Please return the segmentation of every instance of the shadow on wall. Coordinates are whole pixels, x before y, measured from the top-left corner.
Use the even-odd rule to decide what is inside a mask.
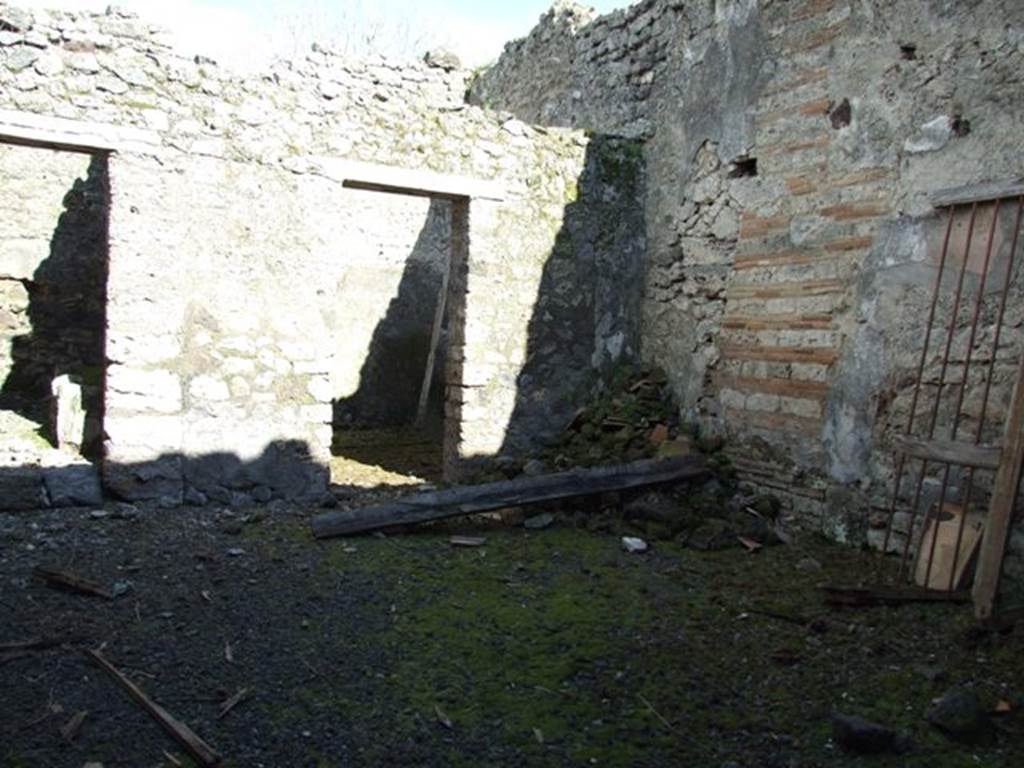
[[[638,351],[638,322],[643,283],[644,223],[643,217],[644,171],[641,144],[631,139],[592,137],[580,177],[573,182],[551,253],[544,264],[528,327],[524,362],[515,380],[515,403],[508,425],[493,425],[503,433],[501,455],[524,457],[558,436],[582,402],[592,385],[616,363],[635,358]],[[362,370],[359,389],[352,397],[334,402],[335,455],[347,455],[402,473],[414,471],[404,445],[363,445],[346,440],[345,425],[392,425],[412,423],[429,347],[429,335],[438,292],[436,280],[428,287],[410,258],[397,293],[375,333]],[[464,318],[467,266],[456,254],[459,225],[453,229],[451,274],[443,339],[434,370],[430,412],[434,427],[446,417],[449,448],[457,441],[461,404],[449,394],[445,415],[443,381],[458,382],[465,335]],[[451,203],[435,202],[417,247],[421,247],[436,216],[452,217]],[[500,246],[507,251],[506,263],[516,264],[518,242],[511,238]],[[507,272],[507,293],[514,296],[520,289],[514,269]],[[459,469],[461,475],[495,457],[479,457]],[[502,312],[515,313],[515,304],[511,302],[496,315],[500,325]]]
[[[383,318],[375,328],[360,374],[358,389],[351,396],[333,401],[333,419],[335,430],[412,425],[415,418],[426,366],[437,304],[440,294],[444,264],[449,259],[451,204],[444,200],[431,200],[426,219],[412,251],[406,260],[396,294],[391,300]],[[434,368],[429,412],[435,422],[443,418],[443,382],[444,336]]]
[[[51,387],[54,378],[65,374],[82,386],[85,432],[82,453],[91,458],[98,458],[101,452],[103,395],[105,364],[106,294],[108,268],[108,222],[110,198],[107,155],[98,153],[91,156],[86,178],[76,180],[63,199],[64,209],[53,232],[49,255],[38,266],[30,279],[21,280],[28,294],[26,314],[31,327],[30,332],[13,338],[10,349],[11,369],[0,390],[0,409],[13,411],[40,425],[40,432],[52,442]]]
[[[102,503],[105,489],[109,497],[131,501],[150,501],[169,508],[183,504],[201,506],[211,503],[238,506],[281,500],[303,503],[318,503],[324,499],[328,486],[328,470],[312,457],[309,446],[300,440],[281,440],[269,444],[258,458],[247,462],[230,453],[213,453],[200,456],[186,456],[176,453],[163,455],[153,460],[135,463],[105,464],[102,485],[98,467],[84,462],[67,466],[47,467],[35,465],[0,468],[0,510],[23,510],[47,507],[91,506]]]
[[[576,199],[566,205],[551,254],[545,263],[528,327],[525,360],[516,379],[516,399],[500,454],[522,459],[558,438],[597,382],[606,378],[616,364],[634,362],[639,353],[639,320],[643,286],[645,174],[641,142],[610,136],[593,136],[588,146],[583,170],[576,182]]]
[[[636,352],[638,307],[642,288],[643,249],[642,220],[643,168],[638,144],[613,138],[595,138],[590,145],[583,171],[568,195],[552,251],[545,259],[528,323],[523,365],[505,387],[515,387],[515,400],[509,424],[496,424],[501,454],[523,457],[560,433],[592,385],[619,362],[632,359]],[[172,453],[138,463],[106,463],[103,468],[104,486],[114,498],[149,500],[165,505],[217,503],[238,505],[280,499],[310,503],[322,499],[328,487],[329,470],[301,440],[271,443],[259,458],[247,461],[229,452],[190,457]],[[377,327],[356,395],[336,403],[335,416],[358,413],[358,405],[369,402],[366,413],[379,412],[395,395],[392,364],[407,366],[410,373],[398,413],[407,420],[413,416],[425,365],[426,343],[414,359],[390,360],[409,348],[395,340],[406,320],[413,316],[422,333],[429,335],[438,291],[435,284],[432,300],[417,308],[416,270],[409,265],[383,322]],[[0,482],[8,492],[5,507],[20,501],[21,507],[92,504],[99,487],[91,466],[76,467],[77,474],[26,466],[0,470]],[[460,256],[453,259],[449,296],[449,381],[456,382],[463,352],[467,265]],[[497,244],[508,251],[496,262],[504,281],[489,336],[504,343],[502,319],[508,316],[510,329],[517,327],[514,302],[501,306],[502,297],[520,291],[516,231],[525,243],[530,234],[514,228],[510,238]],[[459,219],[452,233],[452,253],[464,253],[465,205],[456,205],[458,216],[443,202],[432,207],[430,220],[443,213]],[[458,398],[449,398],[446,428],[457,432],[460,425]],[[33,330],[52,329],[49,310],[38,304],[44,318]],[[496,456],[485,456],[479,462],[487,465]],[[508,348],[523,349],[512,340]]]

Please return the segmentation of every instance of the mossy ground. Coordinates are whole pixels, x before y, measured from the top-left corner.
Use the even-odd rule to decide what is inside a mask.
[[[164,704],[223,752],[227,766],[827,766],[831,765],[1012,766],[1024,760],[1024,736],[1019,712],[1004,717],[997,746],[980,750],[953,744],[927,726],[922,717],[932,700],[954,685],[972,685],[990,705],[1003,698],[1019,707],[1024,685],[1022,633],[971,637],[969,607],[936,605],[837,611],[824,607],[817,584],[870,579],[875,557],[811,540],[750,555],[739,549],[701,554],[668,542],[641,556],[623,553],[618,537],[559,526],[539,531],[468,522],[400,535],[314,542],[307,531],[307,512],[249,520],[242,533],[227,537],[200,512],[173,532],[158,512],[132,524],[108,520],[95,546],[73,546],[55,533],[46,557],[17,554],[0,562],[5,584],[16,582],[33,561],[65,562],[100,580],[135,562],[131,597],[99,603],[33,586],[7,594],[12,620],[0,641],[76,627]],[[91,758],[112,766],[169,765],[161,750],[181,751],[69,646],[0,666],[5,699],[0,765],[76,766]],[[837,710],[874,719],[912,733],[918,747],[909,757],[851,758],[831,743],[830,714]],[[33,724],[53,701],[91,713],[75,745],[62,745],[56,732],[68,713]],[[251,687],[252,696],[225,719],[216,719],[219,699],[241,687]],[[447,542],[452,530],[487,536],[481,548],[456,549]],[[795,566],[810,556],[824,567],[808,574]],[[27,528],[8,551],[20,553],[33,536]],[[225,662],[224,643],[232,643],[234,662]],[[239,558],[223,554],[232,546],[246,551]]]

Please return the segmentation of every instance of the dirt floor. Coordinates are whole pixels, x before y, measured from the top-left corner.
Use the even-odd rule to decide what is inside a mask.
[[[168,511],[127,506],[0,516],[0,644],[39,639],[59,642],[46,649],[0,654],[0,766],[192,766],[181,749],[82,653],[93,647],[218,750],[227,766],[823,766],[841,765],[1012,766],[1024,762],[1024,627],[1001,635],[972,633],[969,607],[934,605],[837,611],[824,606],[817,584],[855,581],[871,571],[875,557],[809,539],[748,555],[742,548],[700,553],[673,543],[657,543],[648,554],[626,554],[617,535],[591,533],[559,522],[543,531],[483,522],[452,524],[431,531],[316,542],[307,531],[311,510],[278,505],[257,509]],[[1008,701],[1014,711],[999,718],[997,742],[984,748],[958,745],[930,727],[922,716],[934,699],[958,684],[977,690],[987,708]],[[908,756],[852,758],[833,744],[830,717],[836,711],[868,717],[909,733],[916,745]],[[119,595],[111,600],[58,591],[31,578],[36,566],[63,568],[103,583]],[[456,549],[448,541],[453,531],[486,536],[481,548]],[[62,740],[60,729],[79,712],[88,712],[74,740]],[[243,688],[251,693],[220,720],[223,701]]]

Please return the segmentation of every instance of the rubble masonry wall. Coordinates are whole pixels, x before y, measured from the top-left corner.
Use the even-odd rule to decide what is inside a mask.
[[[509,44],[499,62],[471,85],[471,100],[542,122],[646,137],[648,245],[642,332],[643,355],[667,368],[688,420],[727,436],[741,477],[781,495],[794,519],[844,540],[880,539],[876,526],[892,494],[894,433],[904,428],[945,219],[928,201],[933,191],[969,184],[1010,180],[1024,176],[1021,83],[1024,60],[1024,5],[1003,0],[956,3],[945,0],[838,0],[677,2],[647,0],[599,19],[570,3],[558,3],[526,39]],[[989,421],[1000,427],[1023,344],[1022,278],[1018,267],[995,368]],[[995,312],[991,280],[974,355],[978,374],[990,358]],[[965,359],[969,310],[965,302],[956,328],[950,381]],[[972,376],[960,436],[973,437],[982,388]],[[1010,244],[1004,228],[996,243],[993,267],[1005,266]],[[926,382],[938,378],[938,350],[925,371]],[[978,228],[991,220],[993,206],[979,208]],[[977,287],[978,264],[967,271],[967,288]],[[967,223],[962,215],[954,225],[962,244]],[[975,236],[973,263],[985,250]],[[939,308],[950,307],[951,284]],[[925,495],[938,489],[929,479]]]
[[[357,391],[367,343],[398,289],[417,243],[439,251],[430,200],[346,188],[325,169],[339,158],[495,181],[503,191],[502,201],[472,201],[468,263],[458,265],[460,341],[448,373],[448,407],[455,417],[447,451],[455,464],[527,447],[572,401],[566,393],[584,385],[601,367],[636,352],[636,313],[621,312],[623,303],[640,304],[640,170],[626,175],[631,188],[600,169],[640,163],[627,142],[602,142],[579,131],[540,129],[463,103],[468,73],[378,61],[354,63],[322,50],[259,75],[237,76],[207,60],[182,58],[140,19],[112,9],[104,14],[25,11],[0,3],[0,110],[116,126],[124,143],[110,158],[109,275],[107,290],[105,483],[121,497],[158,499],[165,503],[312,497],[324,490],[334,406]],[[20,168],[3,165],[3,186],[37,186]],[[36,166],[44,177],[66,160],[53,152]],[[558,270],[575,279],[571,292],[552,288]],[[562,354],[585,365],[557,369],[548,362]]]

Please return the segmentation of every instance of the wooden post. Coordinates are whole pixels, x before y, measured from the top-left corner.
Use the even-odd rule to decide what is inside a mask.
[[[1024,458],[1024,356],[1022,356],[1008,415],[1001,460],[997,474],[988,516],[986,522],[972,594],[976,618],[983,621],[991,618],[995,606],[1001,573],[1013,518]]]
[[[441,285],[436,307],[424,377],[420,392],[415,421],[415,427],[421,427],[425,419],[436,360],[436,354],[439,342],[446,310],[449,283],[452,264],[451,243],[449,243],[445,259]]]

